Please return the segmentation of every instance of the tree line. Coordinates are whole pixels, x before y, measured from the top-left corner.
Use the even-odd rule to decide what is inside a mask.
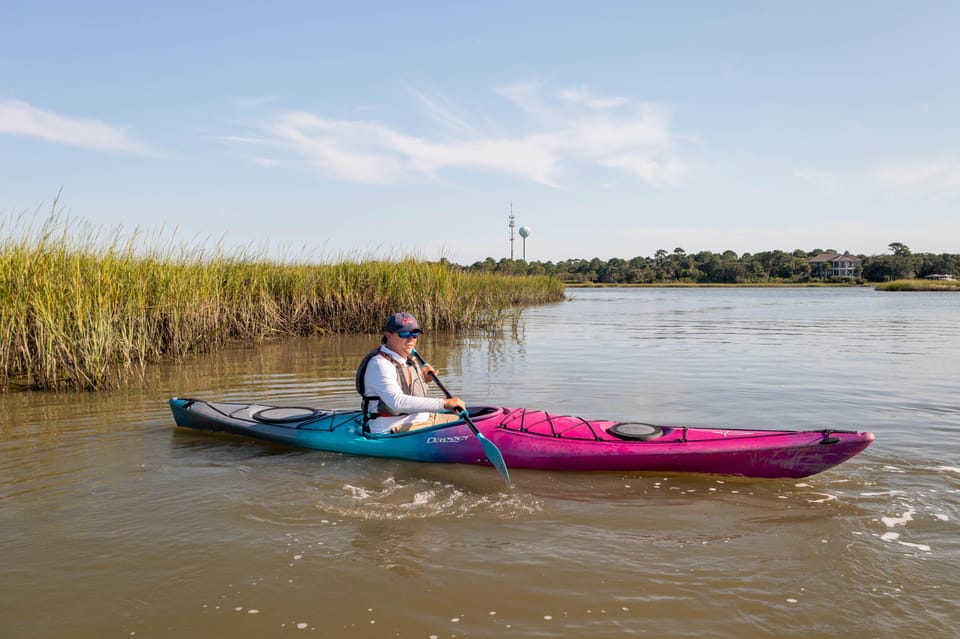
[[[786,252],[779,250],[739,254],[731,250],[718,253],[707,251],[688,253],[678,246],[671,254],[661,248],[652,257],[614,258],[604,261],[598,258],[540,262],[505,259],[497,261],[490,257],[467,266],[466,270],[515,275],[546,275],[556,277],[567,283],[638,284],[669,283],[732,284],[777,283],[803,283],[815,281],[830,281],[841,278],[820,278],[812,276],[810,259],[822,253],[839,253],[833,249]],[[906,245],[895,241],[889,245],[890,254],[868,256],[856,255],[862,262],[859,277],[841,279],[857,283],[922,278],[935,274],[960,276],[960,254],[913,253]]]

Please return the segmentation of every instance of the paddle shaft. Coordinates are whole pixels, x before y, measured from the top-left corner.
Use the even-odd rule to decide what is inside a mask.
[[[452,398],[453,396],[434,372],[430,372],[430,376],[435,382],[447,398]],[[461,416],[465,416],[465,420],[472,429],[476,432],[478,432],[478,430],[464,410]],[[413,353],[422,366],[426,366],[427,364],[420,354],[414,349]]]
[[[444,385],[440,379],[431,371],[430,376],[433,380],[438,386],[447,398],[452,398],[452,395]],[[423,366],[424,363],[418,354],[418,358]]]

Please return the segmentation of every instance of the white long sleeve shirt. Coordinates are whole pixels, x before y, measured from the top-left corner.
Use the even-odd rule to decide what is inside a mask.
[[[423,421],[429,418],[429,413],[442,412],[444,400],[440,398],[426,397],[404,394],[398,379],[398,372],[395,365],[382,356],[375,356],[370,359],[364,375],[365,396],[378,396],[383,403],[394,411],[403,414],[399,416],[380,416],[368,422],[371,433],[389,433],[393,427]],[[401,356],[384,345],[380,347],[380,351],[387,354],[392,360],[400,363],[407,375],[412,388],[421,383],[425,393],[426,384],[421,375],[419,368],[413,365],[408,365]],[[375,415],[379,410],[379,402],[371,401],[369,409]]]

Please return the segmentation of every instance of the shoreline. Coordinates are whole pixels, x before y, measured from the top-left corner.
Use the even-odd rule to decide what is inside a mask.
[[[564,288],[872,288],[878,291],[901,292],[948,291],[960,291],[960,280],[896,280],[889,282],[840,283],[836,282],[808,282],[804,283],[782,282],[738,283],[716,283],[670,282],[621,284],[584,282],[580,283],[563,282]]]

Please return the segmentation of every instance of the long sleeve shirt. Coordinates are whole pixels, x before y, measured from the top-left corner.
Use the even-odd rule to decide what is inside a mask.
[[[396,426],[415,423],[429,418],[429,413],[435,413],[443,410],[444,399],[409,394],[405,394],[398,379],[398,369],[392,362],[381,356],[371,358],[364,375],[365,396],[378,396],[381,402],[401,416],[380,416],[369,421],[369,425],[371,433],[386,433]],[[392,360],[401,364],[401,368],[414,392],[426,392],[426,383],[423,379],[419,367],[408,363],[398,354],[385,346],[381,346],[380,351],[387,354]],[[372,414],[380,410],[379,402],[372,401],[369,409]]]

